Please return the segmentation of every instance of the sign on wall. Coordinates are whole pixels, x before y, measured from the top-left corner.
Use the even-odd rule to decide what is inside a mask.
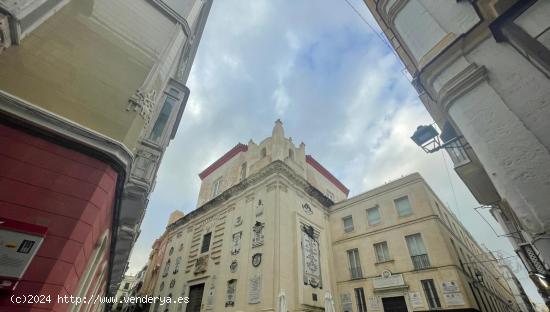
[[[450,293],[444,294],[444,299],[448,306],[456,305],[464,305],[465,303],[464,299],[461,293],[459,292],[457,293]]]
[[[48,228],[41,226],[17,221],[5,218],[0,218],[0,290],[14,291],[17,284],[25,272],[35,255],[43,241]]]
[[[413,309],[418,308],[423,308],[424,306],[424,305],[421,293],[419,292],[409,292],[409,296],[411,305]]]

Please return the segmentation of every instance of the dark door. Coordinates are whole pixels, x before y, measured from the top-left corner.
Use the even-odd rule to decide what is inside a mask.
[[[385,312],[408,312],[408,311],[405,300],[403,296],[399,296],[401,297],[392,297],[382,298],[383,307]]]
[[[197,284],[199,285],[194,285],[190,287],[189,296],[189,302],[187,303],[186,312],[200,312],[204,288],[204,284]]]

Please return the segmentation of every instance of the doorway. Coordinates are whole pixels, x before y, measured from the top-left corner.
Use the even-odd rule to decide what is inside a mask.
[[[200,284],[199,284],[191,286],[189,292],[189,301],[186,308],[186,312],[200,312],[201,308],[202,300],[204,289],[204,283]]]
[[[400,297],[390,297],[382,298],[383,307],[385,312],[408,312],[407,306],[405,300],[403,296],[398,296]]]

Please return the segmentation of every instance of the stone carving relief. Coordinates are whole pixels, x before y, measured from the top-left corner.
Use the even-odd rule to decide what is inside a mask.
[[[321,266],[320,259],[320,251],[318,239],[318,236],[312,226],[308,225],[302,225],[301,231],[302,236],[301,240],[303,263],[303,276],[305,285],[309,285],[314,288],[322,288]]]
[[[253,267],[258,267],[261,263],[262,258],[262,254],[261,253],[257,253],[253,255],[252,259],[252,263]]]
[[[257,247],[263,245],[264,241],[264,236],[263,232],[265,224],[261,222],[257,221],[254,226],[253,228],[252,239],[252,248]]]
[[[248,299],[248,303],[254,304],[262,302],[261,301],[261,276],[259,273],[254,275],[249,279]]]
[[[258,216],[262,215],[264,210],[264,206],[261,199],[259,199],[257,204],[255,208],[255,212],[256,216]]]
[[[146,150],[139,150],[136,155],[134,163],[134,167],[131,173],[133,177],[141,180],[148,181],[152,181],[155,170],[155,166],[159,163],[160,155]]]
[[[194,274],[198,274],[206,272],[208,263],[209,255],[205,255],[200,257],[196,259]]]
[[[309,205],[308,203],[304,203],[302,206],[302,208],[306,214],[310,215],[313,214],[313,210],[312,209]]]
[[[228,281],[227,287],[226,298],[225,307],[230,307],[234,306],[235,303],[236,293],[237,280],[236,279],[232,279]]]
[[[215,297],[215,286],[216,276],[213,276],[211,282],[210,288],[208,289],[207,296],[206,304],[207,306],[211,306],[214,305]]]
[[[230,268],[230,272],[233,273],[237,272],[238,268],[238,264],[237,260],[233,260],[230,265],[229,268]]]
[[[140,89],[138,89],[129,99],[127,110],[128,111],[132,110],[138,112],[141,117],[145,120],[146,126],[149,122],[155,105],[156,97],[156,91],[154,89],[147,93]]]
[[[240,252],[242,235],[242,231],[236,233],[234,233],[232,239],[232,244],[231,253],[232,255],[236,255]]]
[[[243,221],[242,216],[237,216],[234,220],[234,226],[237,227],[241,225]]]

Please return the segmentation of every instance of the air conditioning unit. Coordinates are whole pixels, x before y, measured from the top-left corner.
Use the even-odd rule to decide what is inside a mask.
[[[3,50],[11,46],[11,39],[9,21],[8,16],[4,15],[0,13],[0,54],[1,54]]]

